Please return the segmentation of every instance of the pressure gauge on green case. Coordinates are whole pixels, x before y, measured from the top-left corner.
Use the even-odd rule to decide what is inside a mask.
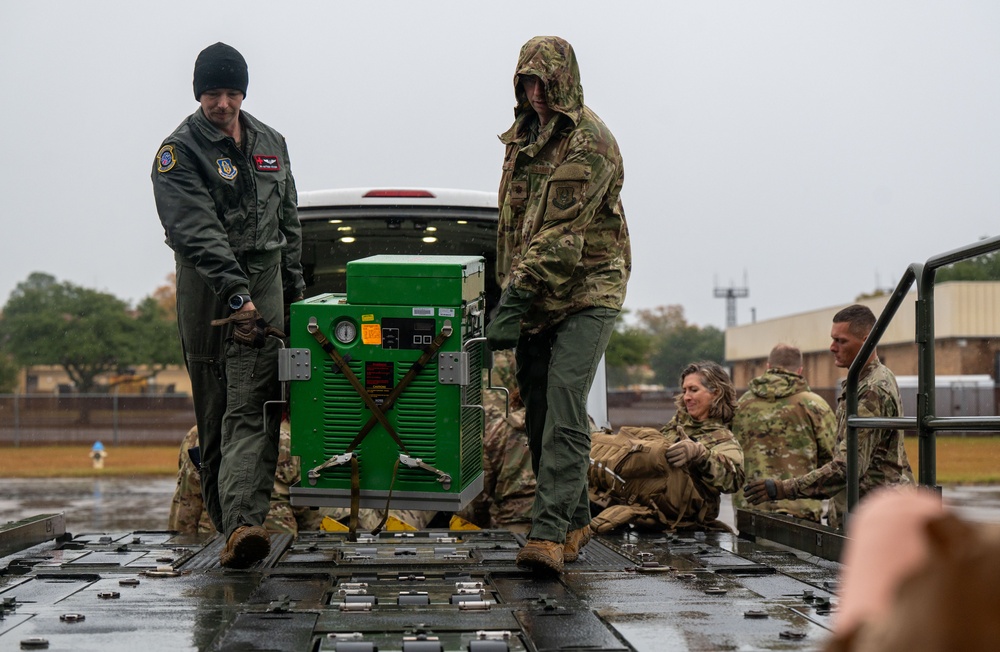
[[[343,344],[348,344],[356,339],[357,331],[356,325],[352,321],[344,319],[336,323],[334,327],[334,334],[337,341]]]

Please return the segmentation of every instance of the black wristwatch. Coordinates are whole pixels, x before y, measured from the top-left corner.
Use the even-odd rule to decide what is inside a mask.
[[[229,303],[230,310],[237,311],[244,306],[243,305],[251,301],[251,296],[248,294],[235,294],[230,298]]]

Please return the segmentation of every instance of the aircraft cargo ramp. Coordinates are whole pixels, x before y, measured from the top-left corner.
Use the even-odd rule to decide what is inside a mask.
[[[838,564],[781,547],[749,541],[728,533],[620,533],[596,537],[560,578],[537,579],[513,565],[523,538],[502,530],[385,532],[350,542],[345,534],[321,532],[273,536],[271,556],[249,570],[227,570],[217,564],[222,537],[201,538],[164,531],[146,531],[68,535],[61,533],[62,515],[49,515],[0,527],[0,649],[96,650],[228,650],[468,652],[585,650],[589,652],[691,650],[816,650],[827,637]]]

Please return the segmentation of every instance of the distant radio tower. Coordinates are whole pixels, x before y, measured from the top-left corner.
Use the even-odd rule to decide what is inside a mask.
[[[739,287],[731,286],[727,288],[718,287],[717,280],[713,295],[717,298],[726,298],[726,328],[737,326],[736,305],[736,299],[741,298],[745,298],[749,296],[749,290],[747,286],[747,281],[746,274],[744,271],[744,287]]]

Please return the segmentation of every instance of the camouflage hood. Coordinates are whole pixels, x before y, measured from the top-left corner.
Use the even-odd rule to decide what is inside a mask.
[[[522,46],[513,80],[517,102],[515,109],[516,122],[527,116],[533,117],[534,113],[520,84],[520,75],[535,75],[545,83],[547,103],[551,109],[570,118],[574,124],[578,124],[584,105],[583,93],[577,60],[571,45],[563,39],[555,36],[539,36],[533,38]]]
[[[808,384],[802,376],[782,369],[771,369],[759,377],[752,379],[749,384],[749,389],[755,396],[765,399],[773,400],[787,397],[801,392],[810,391]]]

